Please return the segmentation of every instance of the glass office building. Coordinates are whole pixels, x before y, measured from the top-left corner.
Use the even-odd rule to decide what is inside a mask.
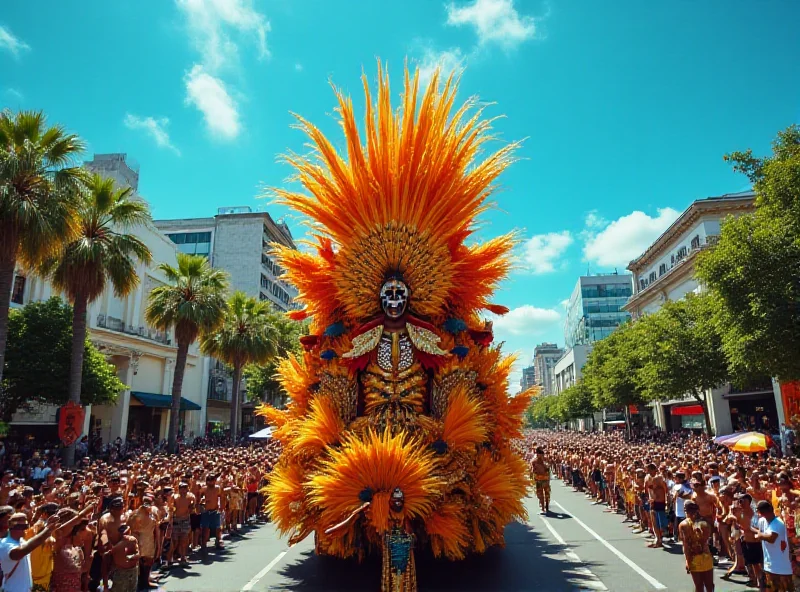
[[[211,250],[211,231],[206,232],[193,232],[171,233],[165,234],[171,241],[176,244],[179,251],[186,254],[195,255],[201,255],[208,258]]]
[[[624,311],[623,307],[632,294],[632,274],[612,275],[581,276],[569,300],[564,331],[567,348],[591,344],[608,336],[621,324],[630,319],[630,314]]]

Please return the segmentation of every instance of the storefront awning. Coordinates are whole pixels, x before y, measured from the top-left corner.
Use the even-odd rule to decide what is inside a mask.
[[[670,411],[671,415],[703,415],[703,409],[702,405],[688,405],[686,406],[673,406]]]
[[[167,395],[139,392],[132,391],[131,395],[137,399],[141,404],[147,407],[158,408],[171,409],[172,405],[172,397]],[[181,402],[180,409],[183,411],[198,411],[202,408],[197,404],[181,396]]]

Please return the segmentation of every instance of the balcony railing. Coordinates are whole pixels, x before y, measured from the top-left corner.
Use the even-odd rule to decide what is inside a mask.
[[[646,277],[644,286],[638,285],[638,291],[633,294],[631,298],[635,298],[649,289],[656,284],[663,278],[670,275],[670,273],[695,254],[703,250],[716,244],[719,239],[719,235],[707,235],[705,239],[694,244],[684,253],[676,255],[675,262],[661,274],[651,281]]]
[[[99,314],[97,318],[97,326],[103,328],[113,331],[126,334],[140,337],[167,345],[171,345],[171,340],[166,332],[143,326],[126,325],[123,320],[110,316]]]

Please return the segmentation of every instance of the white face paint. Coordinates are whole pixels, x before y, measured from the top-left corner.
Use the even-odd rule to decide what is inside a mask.
[[[396,279],[390,279],[385,282],[381,288],[380,297],[382,309],[389,318],[399,318],[406,311],[409,295],[409,291],[407,286],[402,280]]]

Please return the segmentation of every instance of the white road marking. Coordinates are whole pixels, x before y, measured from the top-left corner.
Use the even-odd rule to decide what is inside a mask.
[[[579,584],[581,589],[589,589],[604,592],[608,590],[604,583],[592,572],[584,566],[578,567],[568,570],[587,579]],[[559,543],[565,547],[564,555],[573,563],[580,564],[582,562],[576,553],[570,549],[566,542],[548,521],[540,515],[542,521],[550,532]]]
[[[660,590],[666,590],[667,587],[654,578],[620,551],[604,539],[581,520],[567,510],[558,502],[552,501],[552,503],[560,508],[564,514],[568,515],[573,519],[591,535],[613,553],[627,565],[642,577],[654,588]]]
[[[254,587],[271,569],[277,565],[280,561],[288,552],[290,548],[280,553],[264,568],[253,577],[242,589],[243,592],[251,591]]]

